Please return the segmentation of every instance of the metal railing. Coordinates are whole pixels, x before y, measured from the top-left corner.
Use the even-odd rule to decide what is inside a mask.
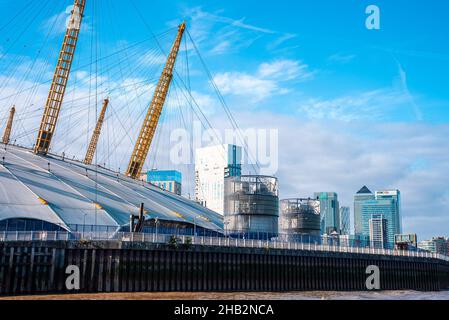
[[[443,260],[449,262],[449,257],[444,255],[427,252],[406,251],[398,250],[343,246],[345,245],[331,245],[312,243],[305,243],[269,240],[247,239],[224,237],[194,236],[150,233],[103,232],[81,232],[71,233],[63,231],[18,231],[14,232],[0,232],[0,242],[51,241],[102,241],[143,242],[157,244],[163,244],[182,245],[186,246],[193,245],[198,245],[224,247],[245,248],[279,249],[288,250],[297,250],[323,252],[347,253],[409,257],[428,258]]]

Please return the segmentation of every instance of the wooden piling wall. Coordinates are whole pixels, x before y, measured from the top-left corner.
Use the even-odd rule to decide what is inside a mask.
[[[231,248],[199,246],[172,248],[168,246],[143,243],[109,242],[56,242],[10,242],[0,243],[0,295],[44,294],[53,293],[68,293],[65,284],[67,278],[66,269],[69,265],[78,266],[80,274],[80,293],[123,292],[209,292],[232,291],[244,292],[321,290],[326,291],[363,291],[367,289],[365,284],[367,277],[366,268],[371,265],[379,266],[381,290],[406,290],[437,291],[449,288],[449,263],[440,260],[411,257],[392,257],[374,255],[315,252],[311,251]]]

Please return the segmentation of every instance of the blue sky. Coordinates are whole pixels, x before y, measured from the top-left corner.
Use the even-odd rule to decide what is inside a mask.
[[[352,195],[365,184],[371,189],[398,188],[403,192],[404,232],[418,232],[421,238],[449,234],[449,144],[447,140],[449,129],[449,36],[449,1],[363,1],[359,0],[279,1],[125,1],[121,4],[113,0],[88,1],[84,24],[62,115],[55,151],[81,156],[95,122],[95,112],[106,94],[111,95],[111,104],[114,111],[98,152],[107,164],[115,169],[124,167],[135,135],[150,98],[146,93],[154,84],[164,60],[159,58],[156,44],[150,40],[130,49],[132,45],[169,30],[159,41],[166,51],[174,39],[176,25],[185,19],[190,33],[241,128],[274,128],[279,130],[279,175],[282,197],[307,197],[318,191],[337,191],[343,204],[352,207]],[[16,17],[26,1],[0,0],[0,11],[4,15],[0,27],[0,130],[11,104],[18,104],[19,122],[14,136],[21,144],[31,146],[55,63],[64,31],[65,9],[72,2],[63,0],[44,2],[30,1],[31,5]],[[190,44],[188,56],[181,53],[177,68],[183,78],[187,56],[190,60],[191,87],[196,100],[215,128],[226,128],[222,109]],[[372,4],[379,6],[381,14],[381,30],[367,30],[365,8]],[[147,166],[167,166],[160,149],[148,161]],[[167,104],[166,118],[180,118],[174,110],[176,103],[172,101]],[[95,57],[103,57],[124,48],[126,52],[90,65]],[[111,91],[118,84],[129,84],[135,90],[125,91]],[[176,128],[176,123],[167,121],[164,131]],[[183,168],[184,177],[191,176],[190,168]],[[94,86],[92,75],[104,72],[98,77]],[[146,87],[135,86],[138,82],[147,81]],[[17,88],[26,90],[20,96]],[[134,64],[140,67],[133,72]],[[93,92],[100,93],[92,99]]]

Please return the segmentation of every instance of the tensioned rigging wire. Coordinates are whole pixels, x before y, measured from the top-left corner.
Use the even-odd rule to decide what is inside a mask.
[[[187,101],[192,105],[192,101],[196,103],[194,98],[191,92],[190,85],[191,84],[185,85],[185,87],[188,88],[188,93],[189,94],[185,95],[184,91],[182,95],[187,96]],[[96,97],[94,98],[98,99],[98,73],[97,67],[98,69],[98,63],[97,58],[95,62],[96,64],[96,70],[97,72],[95,72],[96,76],[96,88],[95,86],[96,92]],[[184,84],[188,81],[190,81],[190,77],[188,75],[186,79],[186,80],[181,79],[180,81],[183,85]],[[93,62],[91,59],[91,63],[88,65],[92,68]],[[90,81],[90,88],[92,88],[92,81]],[[203,113],[203,118],[207,120],[207,119]],[[98,104],[98,103],[94,104],[97,108]],[[197,105],[199,111],[201,112],[201,107],[200,109]],[[89,94],[89,99],[90,101],[91,94]],[[92,80],[92,72],[91,75],[90,80]],[[209,122],[209,127],[212,128],[212,127]],[[187,58],[188,60],[188,54],[186,51]],[[204,125],[204,121],[202,121],[203,127]],[[199,120],[201,120],[201,117],[198,117]],[[175,72],[177,73],[176,69]]]
[[[13,132],[14,142],[18,139],[23,135],[19,133],[22,127],[26,131],[23,124],[21,120],[21,112],[28,111],[29,107],[33,105],[30,102],[32,98],[32,94],[26,98],[24,103],[16,106],[16,118],[14,123],[15,129]],[[44,74],[40,70],[42,70],[42,66],[45,62],[40,64],[41,66],[38,65],[39,70],[33,70],[35,69],[34,65],[37,61],[37,57],[36,57],[31,67],[26,66],[27,71],[24,71],[24,78],[23,76],[22,81],[25,79],[31,70],[35,73],[39,75]],[[25,68],[20,61],[23,60],[16,60],[17,65],[16,70],[20,68]],[[18,95],[14,94],[9,97],[16,99]],[[9,79],[5,79],[8,80],[13,78],[13,74],[9,74]],[[21,87],[23,83],[19,82],[17,86]],[[42,46],[38,50],[38,55],[41,52]],[[16,103],[16,101],[13,101],[14,106]],[[23,54],[20,56],[25,57]],[[46,36],[46,41],[48,38]],[[17,137],[18,134],[20,137]]]
[[[79,119],[76,123],[75,121],[75,126],[77,126],[81,123],[83,119],[83,115],[82,113],[78,113],[79,117]],[[81,136],[75,137],[71,142],[70,140],[66,143],[69,145],[71,145],[77,141],[82,136],[80,135]],[[86,129],[83,134],[90,134],[91,132],[91,130],[90,129]],[[129,129],[125,129],[124,125],[122,123],[122,126],[126,134],[128,134]],[[146,93],[144,92],[142,92],[139,96],[139,97]],[[146,82],[149,80],[146,80],[144,84],[144,86],[148,84]],[[111,106],[113,104],[112,99],[110,102]],[[120,123],[121,123],[120,117],[119,119]],[[67,133],[71,131],[69,130],[68,130]],[[136,96],[135,100],[137,98]],[[114,108],[112,107],[111,107],[112,109]],[[64,140],[66,139],[61,139]]]
[[[138,94],[137,89],[136,91],[137,94],[136,95],[138,99],[141,95],[142,97],[142,94]],[[127,64],[130,65],[130,64],[131,63]],[[127,105],[129,105],[128,102]],[[117,143],[117,145],[116,148],[118,145]],[[134,88],[136,89],[138,88]],[[140,117],[139,116],[139,118],[140,118]]]
[[[41,74],[42,74],[42,73],[41,72]]]
[[[135,88],[139,87],[137,86],[138,84],[138,82],[134,82],[130,84],[138,87]],[[109,92],[116,90],[118,88],[120,87],[118,87],[116,88],[112,89],[114,90],[109,90]],[[131,72],[135,70],[133,68],[133,70],[129,73],[133,73]],[[136,68],[137,69],[139,66],[136,67]],[[84,98],[81,98],[78,100],[82,99]],[[92,96],[92,95],[93,94],[89,95]],[[127,97],[126,94],[125,96]],[[144,84],[145,86],[145,83]],[[98,97],[98,94],[97,95]]]
[[[153,39],[154,38],[149,38],[144,40],[143,40],[133,44],[121,50],[119,50],[102,58],[99,58],[98,61],[105,60],[118,54],[119,54],[125,50],[136,47]],[[33,85],[22,90],[18,91],[13,94],[8,95],[1,98],[0,97],[0,101],[2,101],[10,98],[15,96],[16,95],[32,89],[35,88],[36,84],[33,84]],[[79,71],[87,67],[90,67],[91,63],[87,63],[83,65],[76,69],[72,69],[72,73]],[[52,79],[50,79],[38,84],[38,86],[42,86],[51,83]],[[136,51],[132,56],[136,56],[141,54],[141,52],[140,51]],[[160,33],[161,36],[170,32],[170,30],[168,30],[161,34]],[[112,69],[115,65],[112,65],[110,68]],[[98,74],[101,75],[102,73]]]
[[[147,81],[148,80],[144,80],[142,81],[133,81],[131,84],[127,85],[120,86],[118,85],[114,88],[111,90],[112,89],[107,89],[107,92],[111,92],[118,89],[122,88],[126,88],[128,86],[136,86]],[[136,67],[131,70],[128,74],[128,75],[131,74],[138,69],[141,65],[141,63],[140,63],[136,65]],[[79,98],[78,97],[77,101],[81,101],[82,99],[86,99],[86,96],[83,97]],[[103,81],[99,87],[104,85],[107,84],[107,81]],[[92,94],[89,96],[91,97],[94,95]],[[106,93],[106,89],[105,92],[103,93]],[[121,77],[124,78],[124,77],[125,76]],[[88,95],[87,99],[89,97]],[[138,88],[137,86],[136,88]]]
[[[140,100],[140,96],[137,91],[135,87],[134,89],[135,93],[139,98],[138,104],[142,105],[142,101]],[[127,102],[127,105],[128,115],[131,116],[130,109],[129,110],[129,105]],[[116,15],[112,18],[114,18],[114,21],[119,21],[118,16]],[[129,152],[132,152],[133,145],[130,145],[129,148]],[[126,49],[124,52],[126,58],[128,59],[128,55]],[[126,65],[129,69],[129,67],[131,64],[131,62],[129,60],[128,63]],[[111,3],[111,8],[115,8],[114,6],[114,2]],[[117,35],[118,34],[117,29],[116,31],[114,27],[114,31]],[[115,14],[115,11],[114,12]]]
[[[188,181],[193,181],[192,171],[189,167],[194,159],[193,144],[193,140],[194,138],[192,132],[192,127],[189,128],[183,112],[182,103],[178,93],[175,89],[177,102],[178,110],[180,117],[181,124],[185,129],[186,131],[191,133],[191,135],[189,141],[190,146],[189,151],[190,161],[187,165],[186,163],[187,168],[186,169],[188,176]],[[194,190],[190,190],[189,195],[194,192]]]
[[[138,87],[136,82],[133,82],[132,84],[137,92]],[[37,110],[33,110],[30,112],[34,118],[34,113],[37,111],[39,111],[39,109]],[[93,62],[92,60],[89,64],[89,66],[92,66]],[[30,131],[34,133],[37,130],[32,130]],[[97,81],[96,89],[98,89],[98,83]],[[127,55],[127,58],[129,62],[129,55]],[[37,86],[33,86],[32,89],[35,89],[36,87]],[[17,92],[13,95],[17,96],[18,93]],[[98,72],[96,72],[97,78],[98,76]],[[90,93],[89,98],[93,95],[91,94]],[[76,88],[76,85],[73,87]],[[127,64],[128,66],[131,64]],[[60,118],[64,118],[63,116]],[[98,61],[95,62],[98,63]],[[98,94],[95,95],[98,96]],[[78,63],[79,65],[79,60]],[[70,115],[72,114],[71,112]],[[38,114],[37,117],[39,116]],[[69,131],[68,129],[67,132]],[[98,60],[97,58],[96,60]],[[139,96],[141,96],[140,94]],[[98,65],[97,66],[98,68]]]
[[[137,82],[133,82],[132,85],[137,85],[138,83]],[[77,99],[80,101],[82,99],[86,98],[84,97],[80,98]],[[120,87],[118,86],[116,86],[118,87],[113,89],[116,89]]]
[[[161,51],[167,58],[167,55],[157,39],[154,34],[154,33],[136,6],[133,0],[130,0],[130,1],[137,13],[143,23],[155,40],[161,50]],[[210,129],[212,129],[214,133],[216,133],[215,132],[209,121],[202,111],[200,110],[200,113],[202,113],[203,117],[206,121],[206,122]],[[191,92],[189,92],[188,96],[188,100],[190,98],[199,109],[200,109],[199,105],[198,104],[194,98]],[[183,80],[179,75],[179,74],[175,68],[174,73],[180,80],[183,84],[185,88],[186,86]],[[216,136],[217,140],[221,142],[220,136],[219,138],[217,134]],[[225,149],[224,144],[223,146],[222,145],[224,151]],[[202,125],[205,127],[203,122]],[[171,80],[174,81],[175,79]]]
[[[22,37],[29,29],[40,15],[42,12],[47,6],[49,2],[46,2],[37,12],[31,19],[27,20],[29,22],[25,24],[25,27],[18,35],[9,47],[4,50],[4,52],[0,53],[0,63],[2,60],[9,52]],[[0,85],[0,95],[3,91],[3,89],[11,78],[12,78],[15,72],[11,73],[8,78],[7,76],[2,83]],[[9,66],[4,69],[8,70],[12,63],[18,63],[17,61],[11,60]],[[23,55],[21,58],[24,59]]]
[[[248,147],[248,143],[244,139],[240,129],[232,115],[223,97],[215,83],[211,74],[198,50],[195,43],[187,28],[185,33],[187,33],[203,66],[217,95],[218,98],[233,127],[238,133],[240,139],[246,150],[248,157],[252,157],[252,155]],[[151,34],[153,34],[151,29],[142,15],[136,6],[133,0],[131,0],[131,3],[137,12],[140,18]],[[256,157],[253,157],[255,164],[251,163],[251,165],[256,173],[257,171],[256,166],[260,171],[260,166],[258,161]],[[190,91],[189,96],[196,106],[197,105],[199,107],[193,96]],[[175,70],[175,74],[179,77],[182,84],[187,87],[183,80]],[[208,120],[206,122],[213,131],[213,128]],[[221,138],[217,137],[220,142]],[[163,51],[162,47],[159,45],[162,51]]]
[[[42,44],[38,49],[37,53],[32,62],[32,63],[28,69],[24,74],[20,82],[18,89],[19,91],[23,88],[25,81],[29,77],[30,73],[34,70],[36,64],[43,50],[47,44],[49,40],[50,35],[53,31],[57,23],[59,22],[58,19],[53,19],[53,22]],[[27,100],[24,106],[25,108],[19,112],[17,117],[16,124],[16,128],[15,132],[19,133],[20,127],[25,133],[26,131],[25,124],[21,116],[28,111],[30,105]],[[18,93],[13,100],[13,105],[17,105],[16,104],[18,97]],[[43,72],[38,73],[38,77],[43,77]],[[33,144],[28,135],[27,137],[30,144]],[[32,97],[27,97],[28,100]]]
[[[0,60],[9,52],[22,37],[40,14],[45,7],[41,7],[37,12],[38,7],[34,9],[33,5],[38,6],[41,4],[34,2],[31,6],[27,6],[25,10],[18,14],[21,14],[22,22],[19,22],[12,27],[10,31],[14,31],[15,38],[11,42],[11,38],[6,38],[6,41],[9,45],[6,51],[0,55]],[[22,20],[26,20],[28,23],[24,24]],[[3,28],[4,29],[6,28],[6,24]],[[22,28],[24,29],[19,29]]]
[[[22,7],[18,10],[16,14],[14,14],[12,18],[7,21],[4,25],[0,27],[0,31],[2,31],[18,17],[23,14],[26,10],[29,10],[32,6],[33,3],[34,4],[37,2],[33,0],[30,0],[26,5]],[[32,3],[31,6],[30,3],[31,3]]]
[[[7,65],[1,66],[2,70],[2,81],[0,85],[0,95],[3,93],[6,86],[14,77],[15,74],[18,70],[18,66],[21,66],[26,57],[23,53],[28,48],[28,44],[24,44],[17,50],[16,54],[9,57]],[[32,16],[33,11],[30,11],[30,17],[26,20],[30,23],[18,25],[13,31],[15,36],[21,26],[25,26],[24,31],[28,30],[34,22],[38,16],[42,13],[46,6],[42,6],[41,10],[40,10]],[[24,33],[25,32],[21,32],[18,37],[15,38],[12,45],[8,48],[11,49],[18,42]],[[5,111],[5,115],[9,113],[10,103],[8,103],[8,107]],[[2,57],[6,56],[8,50],[3,53]],[[16,66],[16,68],[11,71],[12,66]],[[9,43],[9,37],[8,40]]]
[[[189,37],[201,62],[202,65],[205,70],[210,82],[212,85],[221,103],[223,108],[225,111],[233,127],[237,132],[242,140],[241,142],[244,142],[246,151],[248,154],[248,156],[252,156],[249,149],[248,144],[242,136],[241,130],[238,125],[229,108],[224,98],[215,82],[213,77],[204,60],[200,52],[189,31],[186,30]],[[256,166],[260,171],[260,166],[257,158],[254,158]]]
[[[83,102],[78,105],[73,103],[70,105],[79,109],[75,110],[71,109],[71,113],[65,113],[60,116],[60,120],[63,124],[65,118],[70,118],[74,115],[79,115],[80,122],[78,122],[73,125],[69,126],[69,129],[78,126],[83,119],[84,113],[87,108]],[[35,110],[29,111],[25,114],[21,113],[23,120],[36,119],[41,118],[41,108]],[[138,88],[144,87],[148,85],[148,80],[144,80],[146,81],[136,82],[131,85],[139,85]],[[60,138],[65,141],[65,137],[70,134],[70,130],[65,130],[63,134]],[[130,85],[122,86],[117,87],[109,92],[113,92],[119,89],[125,88]],[[85,99],[88,99],[88,97],[83,97],[75,100],[79,102]],[[0,119],[2,122],[9,118],[9,116],[3,119]],[[66,143],[62,149],[64,148],[71,143]],[[36,129],[32,129],[32,133],[38,130]],[[27,135],[26,130],[23,134]],[[84,108],[78,108],[82,106]]]

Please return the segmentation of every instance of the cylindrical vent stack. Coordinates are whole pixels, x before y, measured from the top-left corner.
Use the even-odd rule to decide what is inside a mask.
[[[244,232],[247,236],[260,237],[262,236],[273,237],[278,236],[279,208],[278,182],[277,178],[265,176],[243,176],[239,177],[230,177],[225,180],[225,228],[228,233],[243,234]]]
[[[320,203],[318,200],[310,199],[288,199],[281,201],[280,232],[290,237],[307,235],[314,236],[320,236]]]

